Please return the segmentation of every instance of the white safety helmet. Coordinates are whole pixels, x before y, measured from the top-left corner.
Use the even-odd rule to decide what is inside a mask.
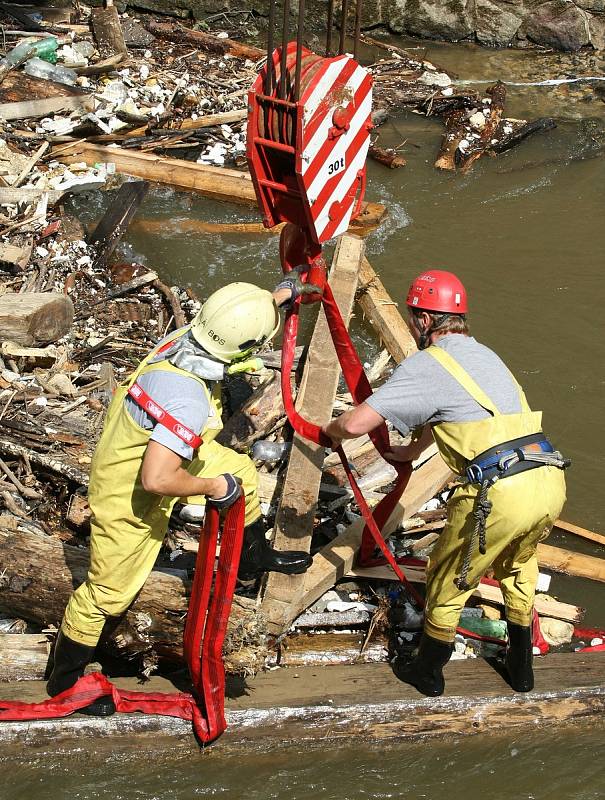
[[[238,360],[249,355],[275,336],[280,326],[279,312],[271,293],[252,284],[243,282],[234,282],[223,287],[212,294],[205,302],[191,324],[191,334],[206,352],[220,361],[227,363]]]

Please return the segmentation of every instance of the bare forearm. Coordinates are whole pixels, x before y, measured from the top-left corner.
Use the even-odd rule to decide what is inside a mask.
[[[185,470],[181,468],[174,472],[142,476],[143,487],[149,492],[169,497],[180,497],[202,495],[212,495],[216,493],[217,487],[217,478],[199,478],[191,475]]]

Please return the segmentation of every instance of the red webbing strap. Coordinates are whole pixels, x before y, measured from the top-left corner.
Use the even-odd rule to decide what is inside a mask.
[[[417,602],[422,603],[422,597],[407,580],[381,534],[381,530],[399,501],[411,474],[411,464],[387,461],[396,469],[398,476],[394,489],[383,498],[372,513],[355,479],[343,448],[336,449],[365,522],[360,551],[360,563],[365,564],[377,545],[397,576]],[[360,404],[373,393],[356,350],[351,340],[329,285],[325,283],[322,302],[335,348],[346,383],[356,404]],[[282,360],[281,379],[284,407],[291,425],[298,434],[324,447],[331,447],[331,441],[321,430],[319,426],[303,418],[295,408],[290,382],[290,375],[295,352],[299,314],[299,306],[296,302],[286,315],[282,348]],[[390,447],[387,426],[383,424],[369,434],[371,439],[383,457]]]
[[[205,525],[201,535],[184,637],[185,654],[194,687],[194,695],[183,693],[156,693],[132,691],[119,689],[100,673],[93,673],[83,677],[72,687],[59,695],[39,703],[0,700],[0,720],[20,721],[66,717],[104,696],[111,695],[118,711],[124,713],[139,712],[176,717],[192,721],[195,733],[202,743],[210,743],[225,730],[224,703],[225,672],[222,657],[222,649],[234,591],[243,538],[244,522],[244,497],[240,498],[228,511],[223,526],[221,546],[212,600],[210,596],[218,531],[218,511],[208,507]]]
[[[203,441],[201,437],[196,434],[186,426],[181,423],[161,406],[153,400],[137,382],[134,382],[128,390],[128,395],[148,414],[157,422],[165,427],[180,439],[195,450],[199,448]]]

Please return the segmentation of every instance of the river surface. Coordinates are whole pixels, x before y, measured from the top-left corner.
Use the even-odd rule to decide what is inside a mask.
[[[563,518],[594,530],[604,531],[605,431],[603,420],[605,387],[604,282],[605,226],[605,103],[585,99],[591,90],[573,85],[565,90],[523,87],[510,89],[509,113],[516,117],[557,116],[558,128],[496,158],[483,158],[467,176],[438,172],[433,166],[443,129],[441,122],[408,113],[395,116],[379,132],[381,146],[400,146],[409,163],[395,172],[370,162],[367,198],[387,205],[390,219],[367,240],[368,258],[401,308],[411,278],[426,267],[442,267],[457,272],[469,290],[472,334],[499,353],[524,386],[532,407],[544,410],[544,428],[574,465],[568,473],[568,499]],[[272,798],[428,798],[432,800],[505,800],[596,800],[605,796],[603,757],[605,723],[597,722],[534,730],[497,737],[454,738],[443,742],[401,743],[378,748],[364,746],[285,749],[263,754],[221,754],[220,746],[201,756],[175,749],[137,755],[135,742],[131,751],[91,757],[92,742],[70,757],[19,753],[4,757],[4,789],[0,795],[15,800],[30,798],[110,798],[122,800],[224,796],[249,800]],[[251,280],[271,289],[279,273],[276,238],[179,234],[172,220],[239,221],[257,218],[253,213],[162,187],[150,193],[138,217],[166,219],[163,234],[151,236],[132,230],[128,242],[167,282],[192,286],[201,297],[232,279]],[[503,77],[510,81],[559,76],[556,56],[547,63],[531,54],[428,43],[426,57],[454,70],[461,80]],[[553,580],[553,592],[562,600],[588,606],[587,623],[605,625],[604,585],[559,576]],[[379,351],[370,332],[357,317],[352,328],[366,360]],[[602,547],[562,538],[557,543],[602,556]]]

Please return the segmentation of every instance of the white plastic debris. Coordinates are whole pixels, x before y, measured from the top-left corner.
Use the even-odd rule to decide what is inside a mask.
[[[469,121],[470,125],[477,130],[481,130],[485,127],[486,119],[482,111],[478,111],[470,116]]]
[[[449,97],[453,95],[454,91],[452,87],[446,87],[442,89],[441,94],[441,95],[445,97]]]
[[[326,610],[329,612],[343,612],[355,610],[356,611],[364,611],[373,612],[377,610],[378,606],[363,602],[349,602],[338,600],[334,600],[327,603]]]
[[[450,77],[446,73],[440,72],[432,72],[427,70],[418,78],[418,82],[426,85],[442,87],[446,87],[450,86],[452,82]]]

